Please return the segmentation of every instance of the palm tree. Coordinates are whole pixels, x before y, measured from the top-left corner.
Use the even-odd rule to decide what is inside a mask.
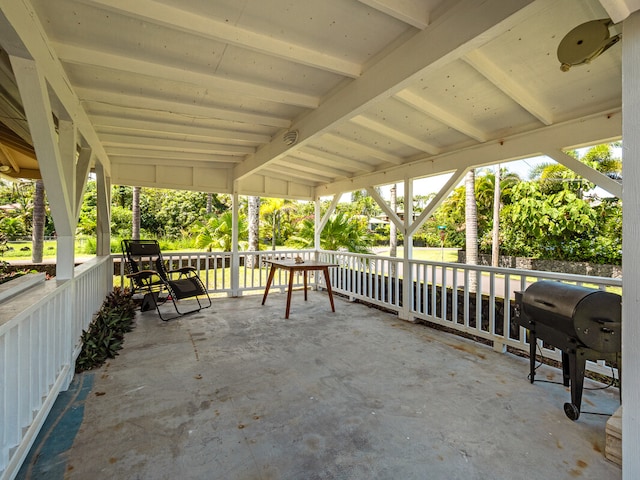
[[[364,220],[360,217],[348,217],[342,211],[329,218],[325,227],[322,231],[320,237],[320,247],[325,250],[331,250],[335,251],[345,249],[351,252],[358,253],[370,253],[371,236],[364,224]],[[287,243],[298,248],[308,248],[313,247],[315,227],[315,222],[310,218],[306,218],[301,222],[297,235],[290,238]]]
[[[210,252],[215,248],[227,252],[232,251],[232,235],[233,217],[231,211],[226,211],[220,215],[209,217],[205,223],[197,222],[193,227],[193,231],[197,234],[196,239],[196,247],[205,249]],[[246,246],[247,232],[247,224],[245,218],[239,217],[238,222],[238,238],[241,246]]]
[[[26,231],[24,220],[19,216],[17,217],[5,217],[0,220],[0,230],[10,239],[20,237],[24,235]]]
[[[396,224],[392,221],[390,221],[390,238],[389,242],[390,246],[390,251],[389,256],[393,257],[397,257],[397,228]],[[390,208],[393,213],[397,213],[397,185],[393,184],[390,190]]]
[[[582,158],[582,161],[590,165],[597,170],[615,180],[622,181],[622,159],[613,157],[613,146],[619,146],[619,142],[613,144],[605,144],[597,145],[589,149]]]
[[[495,169],[494,180],[493,216],[492,237],[492,266],[496,267],[499,266],[499,240],[500,218],[501,201],[500,176],[500,165],[498,164]]]
[[[499,254],[499,233],[500,223],[499,216],[502,205],[506,198],[506,203],[510,203],[510,197],[513,189],[521,180],[518,175],[505,169],[501,169],[499,165],[492,171],[487,171],[483,176],[476,176],[475,187],[475,195],[477,204],[478,232],[482,234],[482,244],[485,245],[487,241],[491,241],[492,259],[492,265],[497,266],[494,260],[497,261]],[[489,240],[488,233],[489,227],[491,227],[491,235]]]
[[[540,181],[542,188],[545,193],[556,193],[563,190],[570,190],[576,193],[581,197],[584,190],[592,189],[593,185],[563,165],[553,162],[546,162],[538,165],[531,170],[530,175],[531,179]],[[615,180],[622,181],[622,161],[618,158],[613,158],[613,147],[618,144],[601,144],[590,148],[583,156],[580,160],[591,167]],[[578,160],[578,152],[575,150],[571,150],[566,153]]]
[[[351,193],[351,204],[347,209],[357,215],[362,215],[368,218],[368,219],[379,214],[381,210],[372,197],[364,190],[357,190]]]
[[[568,168],[561,164],[553,162],[547,162],[539,164],[532,168],[530,175],[530,179],[539,181],[543,192],[547,194],[557,193],[563,190],[570,190],[578,193],[582,192],[584,179],[578,178],[576,174]]]
[[[43,181],[40,179],[35,182],[35,186],[33,216],[32,241],[32,263],[42,263],[43,259],[44,237],[44,232],[46,219],[45,204],[45,191]]]
[[[260,210],[261,215],[265,220],[271,231],[272,250],[275,250],[281,238],[282,220],[282,214],[288,214],[294,207],[290,201],[277,198],[269,198],[266,202],[261,205]]]
[[[260,197],[254,196],[249,196],[248,199],[248,249],[251,251],[259,251],[259,231],[260,209]],[[252,268],[258,268],[258,256],[251,256],[247,258],[247,267]]]
[[[477,223],[477,205],[475,195],[475,170],[471,169],[465,176],[465,228],[466,250],[466,263],[470,265],[477,265],[478,261],[478,246]],[[475,292],[477,288],[477,276],[475,271],[471,271],[469,275],[470,284],[468,291]]]
[[[141,188],[137,186],[133,187],[132,196],[132,239],[136,240],[140,240],[140,227],[141,221],[140,202],[140,198]]]
[[[390,227],[389,231],[390,233],[389,244],[390,248],[389,255],[391,257],[397,257],[397,245],[398,241],[397,232],[397,227],[394,221],[390,217],[390,221],[389,223]],[[393,184],[390,190],[390,208],[393,213],[397,213],[397,185]],[[390,277],[395,278],[397,273],[396,268],[395,262],[391,262],[390,267]]]

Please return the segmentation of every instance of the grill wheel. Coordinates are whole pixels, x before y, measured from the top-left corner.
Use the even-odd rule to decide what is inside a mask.
[[[567,402],[568,403],[564,403],[564,411],[566,415],[570,420],[575,421],[579,418],[580,414],[580,412],[579,408],[575,405],[571,403]]]

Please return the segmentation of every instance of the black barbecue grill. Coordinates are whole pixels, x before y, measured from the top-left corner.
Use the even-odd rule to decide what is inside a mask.
[[[571,420],[577,420],[579,416],[583,389],[586,360],[617,362],[621,348],[621,296],[607,292],[553,281],[539,281],[529,286],[525,291],[515,292],[516,304],[516,322],[530,331],[530,382],[534,383],[537,338],[562,351],[563,384],[571,387],[571,403],[564,403],[564,411]]]

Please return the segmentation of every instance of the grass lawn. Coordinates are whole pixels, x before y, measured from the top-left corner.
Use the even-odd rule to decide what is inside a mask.
[[[457,262],[457,248],[447,248],[443,249],[437,248],[432,248],[414,247],[413,254],[413,258],[419,260]],[[7,251],[0,258],[9,261],[13,259],[27,260],[31,258],[32,250],[32,243],[26,242],[10,242],[8,246],[12,249]],[[56,259],[57,243],[55,240],[48,240],[44,242],[43,258],[48,259]],[[76,255],[87,255],[83,250],[84,244],[80,240],[76,244]],[[376,249],[377,254],[383,256],[388,256],[389,252],[388,248],[384,249]],[[397,257],[401,258],[403,255],[403,248],[398,246],[397,253]],[[292,250],[288,247],[277,247],[278,250]],[[178,251],[199,251],[194,249],[179,249]],[[167,252],[174,250],[163,250]]]
[[[32,256],[32,244],[29,240],[24,242],[9,242],[7,246],[11,249],[6,251],[0,256],[0,260],[10,261],[13,260],[30,260]],[[43,255],[43,259],[56,259],[57,243],[55,240],[48,240],[44,242]]]
[[[458,248],[445,248],[443,249],[439,248],[417,247],[413,247],[413,259],[437,262],[457,262]],[[376,254],[383,256],[389,256],[389,248],[384,249],[376,249]],[[402,258],[404,254],[403,247],[397,247],[397,257]]]

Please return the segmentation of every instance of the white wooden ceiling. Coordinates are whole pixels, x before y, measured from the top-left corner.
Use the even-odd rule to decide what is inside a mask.
[[[555,51],[567,31],[584,22],[609,16],[598,0],[30,0],[20,0],[33,9],[51,51],[55,53],[108,158],[112,183],[230,193],[235,185],[240,194],[312,199],[316,196],[510,160],[620,137],[621,128],[621,48],[617,44],[590,64],[561,73]],[[299,135],[296,144],[286,145],[282,134],[295,129]]]

